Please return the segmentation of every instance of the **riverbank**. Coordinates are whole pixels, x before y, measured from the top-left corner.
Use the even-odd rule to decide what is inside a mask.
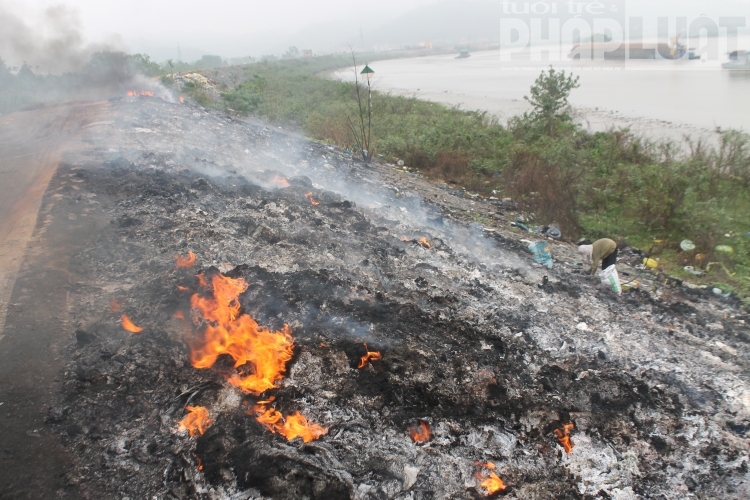
[[[518,204],[522,216],[533,225],[558,225],[566,239],[611,237],[647,251],[659,260],[661,268],[679,277],[747,295],[750,284],[750,238],[744,236],[750,229],[749,223],[738,215],[750,210],[747,185],[750,181],[750,137],[738,131],[726,131],[701,145],[695,140],[682,150],[658,140],[651,132],[643,135],[617,130],[598,134],[566,120],[551,133],[530,116],[502,122],[489,113],[456,109],[422,99],[375,91],[372,96],[372,138],[370,151],[377,159],[397,165],[403,160],[403,169],[429,179],[442,187],[474,197],[510,198]],[[306,136],[359,156],[350,121],[358,117],[353,83],[322,77],[347,63],[341,56],[260,64],[207,73],[216,91],[208,94],[201,88],[184,88],[188,96],[208,106],[220,108],[236,116],[256,116],[274,124],[301,130]],[[693,240],[697,250],[687,253],[678,250],[683,239]],[[703,273],[700,280],[683,267],[691,266]],[[732,247],[733,253],[714,251],[720,245]],[[590,90],[583,86],[574,92],[585,95]],[[383,63],[371,64],[379,75]]]

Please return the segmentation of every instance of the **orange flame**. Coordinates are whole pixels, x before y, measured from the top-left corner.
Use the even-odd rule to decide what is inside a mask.
[[[563,424],[563,430],[555,429],[554,432],[556,434],[558,441],[563,447],[567,453],[571,452],[573,448],[573,444],[570,438],[569,433],[572,428],[574,428],[573,422],[568,424]]]
[[[235,374],[228,379],[230,383],[247,392],[257,395],[266,390],[276,388],[275,383],[283,378],[287,363],[292,357],[294,344],[289,327],[285,325],[282,331],[274,331],[261,327],[247,314],[240,315],[239,295],[247,289],[248,283],[241,278],[233,279],[217,274],[212,277],[213,297],[202,297],[198,294],[194,294],[191,299],[191,306],[200,312],[207,323],[203,337],[191,343],[191,361],[195,368],[211,368],[221,354],[229,354],[235,361],[235,368],[249,364],[254,372],[246,376]],[[206,283],[201,274],[200,279]]]
[[[421,237],[418,241],[419,244],[424,247],[429,249],[430,247],[431,249],[431,244],[429,243],[425,237]]]
[[[305,198],[309,199],[312,205],[319,205],[320,203],[316,201],[312,198],[312,192],[308,192],[310,193],[304,194]]]
[[[153,97],[155,93],[148,91],[128,91],[127,94],[130,97],[139,96],[144,96]]]
[[[179,103],[184,103],[184,97],[180,96],[179,101],[181,102]]]
[[[431,428],[429,424],[423,421],[420,421],[416,424],[411,426],[408,430],[409,434],[415,442],[424,442],[429,441],[432,437],[432,432]]]
[[[372,352],[368,350],[367,343],[364,344],[366,351],[366,355],[362,356],[359,364],[357,369],[362,369],[366,366],[368,361],[372,361],[381,360],[382,356],[380,352],[376,351]]]
[[[121,307],[121,306],[115,299],[111,299],[110,304],[110,308],[113,313],[116,313],[120,311]]]
[[[189,291],[189,288],[182,286],[178,285],[177,288],[180,291]]]
[[[192,252],[188,252],[188,256],[184,257],[177,255],[175,256],[176,264],[176,268],[180,268],[184,267],[189,268],[194,266],[196,261],[196,255]]]
[[[278,433],[282,435],[289,441],[300,436],[305,443],[317,439],[328,433],[328,429],[309,421],[296,410],[294,414],[288,415],[285,419],[281,413],[273,408],[265,408],[262,404],[269,404],[272,400],[267,401],[263,401],[256,404],[253,410],[257,415],[256,420],[265,426],[272,432]]]
[[[184,319],[184,315],[182,311],[180,310],[179,310],[175,312],[174,315],[175,318],[183,320]]]
[[[132,322],[128,316],[123,314],[121,317],[121,324],[122,328],[129,332],[134,333],[139,333],[143,331],[143,328],[137,326]]]
[[[210,418],[208,410],[204,407],[198,406],[194,407],[188,406],[184,408],[189,412],[179,423],[179,431],[187,430],[192,438],[193,437],[204,434],[206,430],[213,422]]]
[[[499,491],[505,490],[506,486],[503,481],[493,472],[489,472],[489,477],[485,479],[482,475],[478,473],[477,476],[478,479],[483,479],[480,486],[486,489],[489,496]]]
[[[286,178],[282,177],[276,174],[272,180],[272,182],[281,184],[284,186],[289,186],[289,183]]]
[[[486,463],[478,462],[480,461],[475,461],[474,464],[478,466],[493,470],[497,469],[496,468],[495,464],[491,462]]]
[[[406,237],[401,237],[401,239],[403,242],[407,242],[410,240]]]

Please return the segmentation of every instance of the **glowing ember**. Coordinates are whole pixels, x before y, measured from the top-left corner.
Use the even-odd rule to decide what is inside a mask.
[[[478,466],[493,470],[497,469],[496,468],[495,464],[491,462],[486,463],[478,462],[480,461],[475,461],[474,464]]]
[[[130,97],[140,96],[144,96],[153,97],[155,93],[148,91],[128,91],[127,94]]]
[[[401,240],[405,242],[407,242],[410,240],[406,237],[401,237]]]
[[[485,479],[479,474],[477,479],[483,479],[480,484],[480,486],[486,489],[489,496],[499,491],[505,490],[506,487],[502,479],[501,479],[493,472],[489,472],[489,477]]]
[[[286,178],[277,175],[276,174],[272,180],[272,182],[281,184],[286,187],[287,186],[289,186],[289,183]]]
[[[189,268],[194,266],[196,261],[196,255],[192,252],[188,252],[188,254],[186,257],[178,256],[180,255],[175,256],[176,264],[176,268],[180,268],[184,267]]]
[[[304,442],[309,442],[317,439],[328,433],[328,429],[312,422],[308,422],[306,418],[297,411],[293,414],[289,415],[285,418],[276,409],[269,407],[267,408],[263,405],[269,403],[273,400],[261,401],[252,410],[258,415],[255,419],[273,432],[283,435],[288,441],[298,437],[302,438]]]
[[[228,381],[243,390],[258,395],[266,390],[276,388],[275,383],[282,379],[287,363],[292,357],[294,344],[290,329],[286,325],[282,331],[274,331],[261,327],[247,314],[240,315],[239,295],[247,289],[248,285],[243,279],[233,279],[217,274],[212,277],[213,297],[204,297],[195,293],[191,299],[191,306],[200,313],[207,323],[203,336],[191,343],[191,361],[194,368],[211,368],[221,354],[229,354],[235,361],[235,368],[248,364],[252,369],[252,373],[246,376],[232,375]],[[198,279],[205,285],[205,279],[201,274]]]
[[[372,361],[381,360],[382,356],[380,352],[376,351],[372,352],[368,350],[367,343],[364,344],[366,351],[366,355],[362,356],[359,364],[357,369],[361,369],[366,366],[368,361]]]
[[[110,310],[114,313],[120,312],[121,306],[115,299],[111,299],[110,304]]]
[[[308,192],[310,193],[304,194],[305,198],[309,199],[312,205],[319,205],[319,202],[315,201],[312,197],[313,192]]]
[[[179,310],[175,312],[174,317],[178,319],[184,319],[184,315],[182,311]]]
[[[128,316],[123,314],[121,317],[121,324],[122,328],[129,332],[134,333],[139,333],[143,331],[143,328],[137,326],[132,322]]]
[[[419,244],[424,247],[429,249],[430,247],[431,249],[431,245],[424,236],[418,240],[418,242]]]
[[[184,97],[181,96],[179,99],[180,103],[184,103]]]
[[[182,286],[178,285],[177,288],[180,291],[189,291],[189,288]]]
[[[410,427],[408,431],[413,440],[418,443],[430,441],[432,434],[431,428],[429,424],[423,421],[419,421],[418,423]]]
[[[208,410],[204,407],[199,406],[193,407],[189,406],[185,408],[189,413],[179,422],[179,431],[187,430],[190,436],[193,437],[204,434],[206,430],[213,422],[210,418]]]
[[[558,441],[563,447],[567,453],[571,452],[573,448],[573,444],[571,441],[569,434],[570,430],[575,427],[573,423],[563,424],[563,430],[555,429],[554,432],[556,434]]]

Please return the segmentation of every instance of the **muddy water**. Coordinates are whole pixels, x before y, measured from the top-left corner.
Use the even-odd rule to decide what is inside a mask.
[[[474,52],[469,59],[457,59],[451,55],[374,62],[376,89],[405,94],[415,94],[419,97],[452,105],[461,105],[465,109],[482,109],[506,117],[515,115],[529,109],[523,98],[541,71],[550,64],[580,76],[580,88],[572,92],[570,100],[572,105],[585,115],[583,121],[596,131],[611,125],[632,127],[645,133],[653,132],[678,138],[684,133],[711,131],[716,127],[750,129],[750,71],[743,72],[723,70],[720,61],[573,61],[566,59],[554,62],[532,61],[529,54],[514,55],[513,61],[503,61],[503,51]],[[339,76],[350,79],[348,72],[343,71]],[[664,129],[675,129],[676,133],[666,133]]]

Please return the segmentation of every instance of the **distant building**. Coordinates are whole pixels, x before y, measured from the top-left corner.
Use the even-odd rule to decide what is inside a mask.
[[[313,56],[312,51],[313,50],[303,50],[303,57],[308,58],[312,57]]]
[[[421,48],[428,49],[433,49],[433,42],[431,41],[421,41],[419,44],[420,49]]]

